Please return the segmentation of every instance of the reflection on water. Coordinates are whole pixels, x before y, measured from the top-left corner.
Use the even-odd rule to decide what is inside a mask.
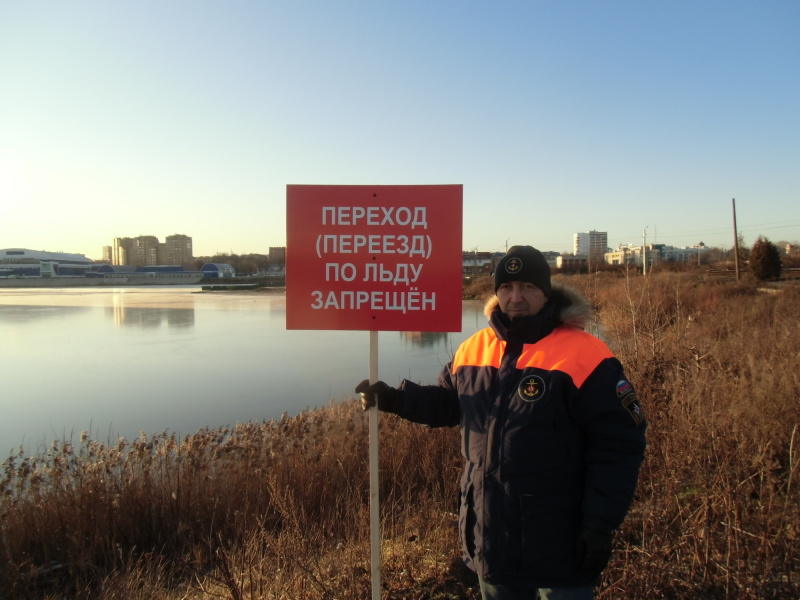
[[[149,435],[167,430],[184,435],[205,427],[220,427],[250,420],[261,421],[352,398],[355,385],[369,374],[370,354],[369,331],[290,331],[285,328],[285,294],[275,293],[204,293],[191,289],[112,289],[0,291],[0,365],[3,371],[3,385],[0,389],[0,456],[23,443],[28,448],[47,447],[52,440],[73,438],[86,428],[95,439],[135,438],[142,431]],[[486,324],[479,305],[465,301],[461,333],[379,332],[380,379],[397,386],[404,378],[421,383],[433,383],[462,340]]]
[[[192,328],[195,323],[195,313],[194,308],[150,308],[116,306],[106,308],[106,314],[113,318],[116,327],[140,327],[146,329],[157,329],[164,323],[170,328]]]
[[[401,340],[413,346],[418,346],[424,348],[437,347],[446,344],[449,338],[448,333],[436,332],[399,332]]]
[[[42,319],[63,318],[71,314],[85,313],[90,308],[73,306],[65,307],[60,307],[28,305],[16,306],[0,305],[0,321],[7,322],[15,322],[20,323],[34,321]]]

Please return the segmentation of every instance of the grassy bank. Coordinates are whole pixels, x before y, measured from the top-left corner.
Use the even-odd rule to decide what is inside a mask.
[[[171,435],[105,442],[84,438],[74,447],[64,442],[34,456],[14,455],[4,462],[0,487],[0,598],[161,599],[370,598],[368,513],[367,420],[352,401],[276,421],[242,424],[229,429],[205,430],[179,440]],[[619,356],[637,388],[649,420],[648,451],[634,508],[615,540],[617,551],[602,581],[599,598],[798,598],[800,594],[800,400],[800,288],[791,286],[771,294],[746,284],[719,283],[691,275],[662,273],[648,278],[598,274],[567,279],[596,305],[603,335]],[[473,577],[460,565],[454,514],[460,465],[457,430],[429,430],[385,415],[381,419],[381,475],[384,597],[407,599],[478,598]]]

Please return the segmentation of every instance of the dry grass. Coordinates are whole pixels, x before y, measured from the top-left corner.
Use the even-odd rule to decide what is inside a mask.
[[[5,460],[0,490],[0,598],[151,599],[370,598],[367,439],[366,417],[351,401],[272,422],[242,424],[232,429],[205,430],[181,440],[169,435],[106,444],[85,438],[75,447],[64,442],[34,456],[14,455]],[[648,451],[634,508],[616,538],[617,551],[599,589],[599,598],[800,598],[800,431],[800,287],[789,287],[778,293],[764,293],[747,284],[721,283],[690,274],[662,273],[647,278],[600,274],[568,278],[597,306],[603,336],[622,360],[641,397],[649,420]],[[405,599],[479,598],[473,578],[459,564],[454,514],[460,465],[457,430],[428,430],[388,415],[381,418],[382,569],[385,597]]]

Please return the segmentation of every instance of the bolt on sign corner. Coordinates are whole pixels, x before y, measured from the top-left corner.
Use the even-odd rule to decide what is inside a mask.
[[[461,330],[462,276],[462,185],[360,186],[287,185],[286,329],[447,332]]]

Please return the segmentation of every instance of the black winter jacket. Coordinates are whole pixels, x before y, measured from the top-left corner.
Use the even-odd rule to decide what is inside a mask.
[[[511,320],[498,309],[496,296],[484,309],[491,324],[465,341],[439,376],[438,385],[422,386],[404,380],[401,417],[433,427],[460,425],[465,466],[461,479],[460,536],[466,564],[486,580],[495,583],[512,583],[523,580],[538,587],[592,585],[577,570],[576,542],[581,526],[608,533],[619,527],[631,504],[645,447],[645,422],[635,393],[618,361],[602,341],[583,330],[592,314],[587,301],[573,289],[555,284],[550,300],[539,315]]]

